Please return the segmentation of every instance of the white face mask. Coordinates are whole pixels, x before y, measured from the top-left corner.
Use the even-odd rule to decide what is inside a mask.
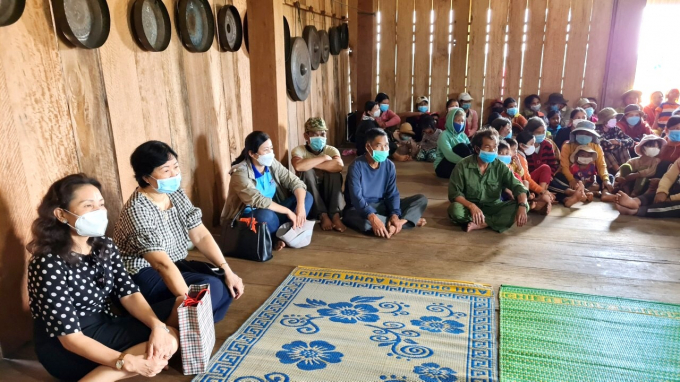
[[[644,150],[645,155],[649,157],[655,157],[659,155],[660,151],[661,150],[657,147],[645,147]]]
[[[69,226],[75,229],[78,235],[85,237],[97,237],[104,236],[108,223],[107,210],[101,209],[84,214],[80,216],[64,209],[63,211],[67,212],[74,216],[78,217],[74,226]]]
[[[536,149],[535,146],[532,145],[524,148],[523,149],[523,153],[524,151],[525,155],[529,156],[534,154]]]
[[[572,122],[572,126],[575,127],[581,122],[586,120],[580,119],[574,119]]]
[[[591,157],[579,157],[577,160],[578,163],[584,165],[590,164],[594,159]]]
[[[271,153],[258,156],[257,161],[258,161],[260,165],[267,167],[271,166],[274,160],[275,156],[274,152]]]
[[[381,112],[382,111],[378,110],[373,113],[373,117],[376,118],[380,117],[381,113]]]

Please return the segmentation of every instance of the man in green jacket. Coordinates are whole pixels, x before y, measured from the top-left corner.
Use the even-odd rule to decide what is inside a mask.
[[[519,228],[526,224],[529,207],[527,201],[528,191],[524,186],[513,174],[507,165],[496,159],[497,155],[498,135],[494,129],[483,129],[476,133],[472,140],[473,154],[459,162],[455,167],[449,181],[448,196],[451,203],[448,212],[450,219],[456,224],[463,226],[467,232],[479,229],[490,228],[500,233],[508,229],[516,222]],[[501,195],[504,189],[511,189],[515,200],[501,201]]]

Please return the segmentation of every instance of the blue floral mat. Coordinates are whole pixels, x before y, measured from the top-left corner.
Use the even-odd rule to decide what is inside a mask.
[[[194,381],[278,382],[298,381],[425,382],[492,381],[496,380],[494,309],[493,289],[488,285],[446,280],[428,279],[318,268],[297,267],[274,293],[219,350],[212,359],[207,373],[197,376]]]

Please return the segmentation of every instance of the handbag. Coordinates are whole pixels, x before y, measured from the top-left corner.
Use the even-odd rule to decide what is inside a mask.
[[[209,284],[195,284],[190,286],[183,302],[177,309],[178,315],[182,364],[183,371],[184,375],[203,373],[207,371],[211,355],[215,342],[215,332]]]
[[[181,272],[198,273],[216,277],[224,282],[225,278],[225,272],[223,268],[216,267],[211,264],[200,261],[190,260],[183,259],[185,260],[180,260],[174,263]]]
[[[260,262],[269,261],[272,257],[272,240],[268,229],[265,222],[255,223],[255,219],[251,218],[248,223],[240,220],[242,215],[249,206],[247,206],[238,213],[230,223],[222,227],[220,241],[219,245],[222,252],[225,256]]]

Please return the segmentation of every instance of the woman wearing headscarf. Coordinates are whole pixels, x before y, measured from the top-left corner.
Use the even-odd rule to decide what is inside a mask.
[[[434,164],[436,175],[441,178],[449,178],[456,164],[466,157],[472,154],[472,150],[469,139],[465,133],[465,111],[461,108],[451,109],[447,115],[446,130],[440,134],[437,144],[437,152]]]

